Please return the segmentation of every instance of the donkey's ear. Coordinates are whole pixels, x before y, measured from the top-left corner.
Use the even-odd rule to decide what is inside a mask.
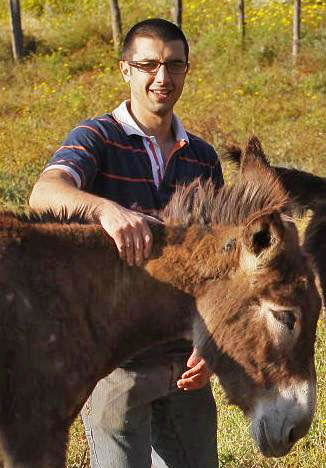
[[[241,164],[240,169],[241,179],[253,183],[253,184],[261,187],[264,180],[263,185],[269,193],[268,194],[268,198],[275,201],[275,207],[278,203],[280,209],[288,204],[289,200],[286,192],[281,181],[274,170],[270,165],[267,158],[257,137],[252,136],[249,140],[244,154],[241,159]]]
[[[222,158],[227,161],[230,161],[238,167],[240,167],[240,173],[242,174],[248,172],[254,168],[261,167],[269,168],[270,166],[268,159],[264,152],[261,144],[257,137],[253,135],[254,136],[250,137],[244,151],[236,145],[231,145],[227,146],[224,153],[222,153]]]
[[[248,141],[247,145],[244,152],[242,155],[240,165],[240,172],[241,178],[252,181],[257,183],[259,181],[264,180],[267,175],[270,178],[277,178],[269,163],[267,158],[257,137],[253,135]]]
[[[260,261],[269,261],[278,253],[284,237],[284,227],[278,214],[273,214],[269,215],[266,215],[254,220],[245,227],[243,234],[243,240],[249,255],[254,255],[257,259],[259,256]]]
[[[241,159],[241,172],[245,172],[255,167],[256,169],[260,167],[270,168],[269,162],[263,150],[262,146],[260,142],[256,136],[252,136],[248,141],[245,151]]]

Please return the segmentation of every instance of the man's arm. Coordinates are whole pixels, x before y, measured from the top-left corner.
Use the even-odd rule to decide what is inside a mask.
[[[42,174],[34,186],[29,201],[31,208],[37,211],[45,211],[50,209],[56,213],[60,213],[64,207],[68,215],[80,208],[84,206],[94,212],[95,216],[105,230],[114,240],[118,249],[121,258],[126,260],[129,265],[140,265],[150,254],[152,243],[152,235],[145,218],[146,217],[141,214],[125,208],[112,201],[106,199],[78,189],[72,177],[63,170],[57,169],[52,169]]]

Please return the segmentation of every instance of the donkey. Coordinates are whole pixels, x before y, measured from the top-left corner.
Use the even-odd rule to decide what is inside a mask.
[[[313,417],[315,402],[314,340],[320,307],[320,300],[308,262],[299,244],[296,228],[282,213],[289,200],[280,183],[260,155],[257,141],[253,139],[248,143],[242,177],[233,187],[224,187],[217,192],[211,182],[196,182],[187,187],[178,188],[171,201],[160,215],[164,225],[153,224],[154,247],[150,259],[141,267],[129,267],[120,260],[114,243],[98,225],[78,222],[73,218],[62,222],[47,215],[16,215],[7,212],[0,215],[0,344],[1,348],[0,411],[0,444],[4,454],[6,468],[63,468],[65,463],[65,450],[70,426],[98,381],[135,353],[155,344],[191,334],[194,346],[220,380],[230,401],[239,406],[251,421],[252,434],[261,452],[267,456],[284,456],[296,441],[307,433]]]
[[[307,209],[314,210],[321,200],[326,201],[326,177],[321,177],[314,174],[293,168],[288,168],[280,166],[272,166],[287,192],[292,199],[293,206],[299,214],[303,214]],[[239,167],[241,164],[242,152],[240,148],[235,146],[229,146],[225,154],[225,159],[234,163]],[[267,163],[269,162],[263,152],[260,153]]]
[[[322,292],[324,307],[326,304],[326,243],[325,239],[326,235],[326,177],[321,177],[298,169],[274,166],[273,169],[279,178],[288,194],[292,199],[295,212],[299,214],[304,214],[308,209],[314,211],[305,231],[304,242],[304,248],[311,256],[315,270],[319,278],[320,288]],[[240,148],[234,147],[230,147],[226,155],[227,159],[241,166],[242,152]],[[267,159],[264,155],[261,148],[261,157],[268,163]]]

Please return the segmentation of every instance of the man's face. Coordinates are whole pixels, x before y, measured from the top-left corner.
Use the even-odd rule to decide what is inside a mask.
[[[130,83],[131,95],[131,107],[140,111],[145,111],[159,115],[164,115],[172,111],[174,105],[180,97],[183,89],[186,73],[177,74],[169,73],[166,66],[161,65],[156,74],[148,74],[130,65],[125,61],[121,61],[120,66],[124,79]],[[186,62],[184,43],[180,40],[176,40],[165,42],[158,38],[140,37],[136,37],[132,45],[132,51],[127,60],[141,62],[158,61],[162,62],[171,61],[177,61]]]

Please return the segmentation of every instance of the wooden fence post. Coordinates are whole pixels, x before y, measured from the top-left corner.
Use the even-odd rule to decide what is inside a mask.
[[[293,33],[292,54],[294,63],[296,63],[297,58],[299,53],[300,43],[300,37],[301,15],[301,0],[295,0],[294,2],[293,23]]]
[[[117,53],[118,52],[119,52],[121,47],[122,41],[122,34],[121,15],[118,0],[110,0],[111,18],[112,18],[111,25],[112,23],[112,28],[114,47]]]
[[[11,25],[12,37],[12,47],[14,59],[17,61],[21,59],[23,55],[23,35],[21,23],[20,2],[19,0],[9,0],[9,5]]]
[[[173,3],[171,11],[172,15],[173,22],[181,29],[182,27],[182,0],[173,0]]]
[[[246,31],[245,26],[246,26],[245,21],[245,7],[244,0],[238,0],[238,27],[241,34],[242,42],[244,42],[245,38]]]

